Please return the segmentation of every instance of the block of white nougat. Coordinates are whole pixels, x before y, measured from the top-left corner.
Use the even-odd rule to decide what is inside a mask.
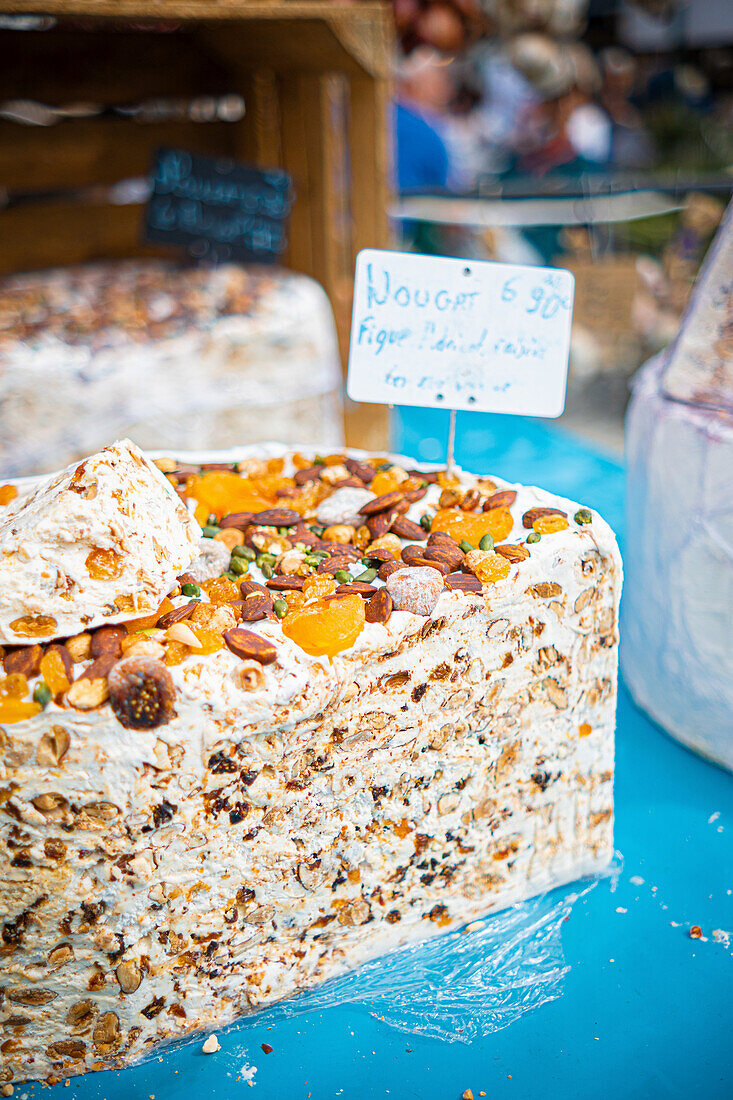
[[[322,446],[333,447],[343,440],[342,380],[333,314],[323,287],[305,275],[266,265],[184,265],[154,258],[96,263],[18,274],[0,280],[0,477],[12,477],[55,470],[103,447],[110,439],[127,436],[143,447],[187,448],[221,446],[266,440],[276,431],[283,443],[318,437]]]
[[[394,948],[435,935],[606,865],[612,853],[613,783],[620,560],[613,533],[599,514],[543,491],[465,474],[413,469],[406,460],[288,452],[275,447],[157,459],[206,528],[207,552],[192,563],[155,614],[124,627],[101,627],[49,645],[5,650],[5,683],[26,676],[28,696],[21,718],[7,692],[0,700],[1,769],[0,1014],[6,1039],[0,1050],[0,1080],[59,1079],[91,1069],[124,1067],[171,1039],[216,1026],[313,986]],[[51,699],[35,689],[51,681]]]

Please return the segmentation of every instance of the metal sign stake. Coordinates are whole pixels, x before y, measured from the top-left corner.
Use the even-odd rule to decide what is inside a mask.
[[[454,455],[455,441],[456,419],[456,410],[452,409],[450,413],[449,429],[447,449],[447,457],[446,464],[448,473],[452,472],[454,468]]]

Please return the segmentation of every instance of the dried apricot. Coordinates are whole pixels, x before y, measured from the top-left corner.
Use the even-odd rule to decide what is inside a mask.
[[[0,485],[0,505],[4,506],[8,504],[18,496],[18,490],[16,486],[9,484]]]
[[[533,522],[533,529],[541,535],[545,535],[557,533],[570,527],[568,521],[565,517],[558,515],[548,515],[540,517]]]
[[[269,473],[264,475],[251,478],[250,483],[252,491],[262,497],[275,500],[278,490],[291,489],[296,485],[292,478],[274,473]]]
[[[42,708],[40,704],[33,701],[26,702],[11,698],[0,700],[0,724],[13,724],[33,717],[41,712]]]
[[[440,509],[435,515],[431,524],[431,531],[441,531],[446,533],[459,543],[466,541],[477,548],[484,535],[489,534],[498,542],[508,537],[513,525],[512,515],[505,509],[497,508],[485,513],[476,514],[456,509]]]
[[[206,513],[204,519],[213,513],[219,518],[228,513],[246,511],[257,512],[272,506],[275,501],[274,493],[270,496],[265,496],[255,486],[252,480],[228,471],[211,471],[190,477],[186,483],[186,493],[198,502],[201,507],[201,514]],[[197,519],[199,511],[197,507]]]
[[[313,657],[325,655],[331,657],[353,645],[363,628],[365,621],[364,601],[360,596],[355,595],[333,600],[319,600],[306,604],[283,619],[283,633]]]
[[[111,549],[96,548],[87,555],[85,564],[90,577],[95,580],[111,580],[116,579],[121,575],[123,568],[123,559],[117,552]]]

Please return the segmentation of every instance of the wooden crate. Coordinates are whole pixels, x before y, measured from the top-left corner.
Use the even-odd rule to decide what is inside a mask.
[[[391,7],[373,0],[346,5],[320,0],[2,0],[3,13],[46,14],[58,19],[50,29],[0,29],[0,101],[28,100],[54,107],[90,102],[108,108],[154,100],[239,94],[244,98],[245,116],[236,122],[140,121],[108,111],[95,117],[68,118],[47,127],[0,120],[0,187],[9,199],[0,209],[0,273],[100,259],[157,254],[141,242],[142,206],[110,194],[109,186],[147,173],[154,150],[163,144],[287,170],[294,177],[297,199],[291,217],[287,266],[315,277],[325,288],[333,305],[344,363],[347,351],[355,253],[362,247],[388,245],[389,153],[387,118],[392,41]],[[386,422],[382,408],[362,405],[347,416],[348,442],[381,449],[386,443]]]

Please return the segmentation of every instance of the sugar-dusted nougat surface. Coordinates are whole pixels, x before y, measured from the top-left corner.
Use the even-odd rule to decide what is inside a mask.
[[[496,492],[507,493],[510,530],[502,546],[515,547],[506,575],[469,590],[443,587],[428,614],[393,608],[386,622],[365,622],[354,643],[331,657],[306,653],[289,621],[298,610],[240,624],[276,654],[267,664],[225,647],[169,663],[172,641],[163,660],[174,696],[160,725],[135,729],[119,699],[85,712],[56,702],[29,720],[3,727],[0,909],[5,914],[0,951],[0,1014],[13,1043],[0,1054],[2,1080],[66,1076],[93,1068],[122,1067],[169,1039],[230,1020],[338,974],[403,943],[426,938],[605,865],[612,853],[613,765],[620,560],[612,532],[599,516],[539,490],[462,476],[447,490],[432,482],[401,516],[438,516],[442,494],[477,492],[476,518]],[[534,509],[566,514],[567,526],[528,544],[523,517]],[[297,504],[335,463],[278,500]],[[312,511],[338,499],[330,485]],[[280,476],[295,474],[289,455]],[[248,576],[268,580],[254,563]]]
[[[135,445],[124,439],[58,474],[39,479],[29,495],[23,486],[16,498],[0,508],[0,643],[19,643],[47,641],[106,623],[113,623],[156,608],[178,574],[197,555],[200,530],[162,474]]]

